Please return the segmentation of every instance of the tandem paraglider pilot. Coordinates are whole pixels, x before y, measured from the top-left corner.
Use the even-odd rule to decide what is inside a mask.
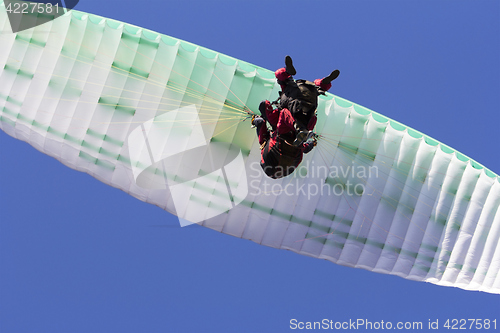
[[[315,135],[313,131],[317,121],[316,112],[319,94],[323,94],[331,88],[331,82],[339,76],[340,72],[336,69],[327,77],[312,82],[305,80],[294,80],[292,76],[296,74],[291,57],[286,55],[285,62],[285,67],[278,69],[275,73],[276,78],[282,90],[278,99],[272,103],[267,100],[260,102],[259,109],[262,115],[252,117],[252,125],[256,127],[261,150],[261,166],[267,176],[276,179],[291,175],[301,162],[304,154],[310,152],[317,143]],[[270,125],[271,129],[266,125]]]

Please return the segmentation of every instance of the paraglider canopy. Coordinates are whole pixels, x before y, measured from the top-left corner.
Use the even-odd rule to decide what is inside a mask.
[[[186,221],[269,246],[284,249],[346,265],[421,281],[499,293],[498,262],[500,183],[497,175],[452,149],[416,131],[367,109],[332,95],[320,96],[318,102],[318,146],[292,177],[276,180],[267,178],[258,167],[260,149],[248,121],[262,99],[273,99],[280,90],[271,72],[185,42],[127,25],[72,11],[45,25],[0,36],[0,126],[7,134],[25,141],[68,166],[87,173],[142,200],[156,205]],[[6,22],[6,10],[2,5],[0,22]]]

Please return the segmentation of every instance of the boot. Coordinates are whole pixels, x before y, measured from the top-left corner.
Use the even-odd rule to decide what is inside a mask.
[[[339,70],[333,70],[330,75],[322,79],[321,83],[326,85],[330,83],[334,80],[339,76],[340,72]]]
[[[285,68],[287,73],[292,76],[296,74],[296,71],[293,65],[293,63],[292,59],[288,54],[285,58]]]

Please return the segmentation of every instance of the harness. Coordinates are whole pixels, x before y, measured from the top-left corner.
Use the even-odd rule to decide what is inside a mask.
[[[318,103],[318,97],[320,93],[317,86],[312,82],[305,80],[295,80],[291,79],[283,82],[285,86],[278,99],[272,103],[278,106],[279,109],[287,108],[291,113],[295,120],[299,122],[303,125],[307,125],[317,109]]]

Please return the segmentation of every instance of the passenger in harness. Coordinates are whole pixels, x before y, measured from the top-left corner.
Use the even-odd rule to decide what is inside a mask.
[[[303,154],[310,152],[317,143],[313,131],[317,120],[316,115],[316,110],[318,103],[317,99],[320,94],[325,94],[331,87],[331,82],[339,76],[340,72],[336,69],[328,76],[322,79],[317,79],[313,82],[302,80],[294,80],[292,76],[296,74],[291,57],[286,55],[285,62],[286,67],[278,69],[275,73],[277,80],[281,87],[280,97],[272,103],[267,100],[260,103],[259,108],[261,115],[252,117],[252,125],[257,128],[257,133],[261,147],[261,166],[268,177],[276,179],[284,177],[292,173],[302,161]],[[268,122],[272,128],[270,132],[267,126]],[[274,109],[273,105],[278,105]]]

